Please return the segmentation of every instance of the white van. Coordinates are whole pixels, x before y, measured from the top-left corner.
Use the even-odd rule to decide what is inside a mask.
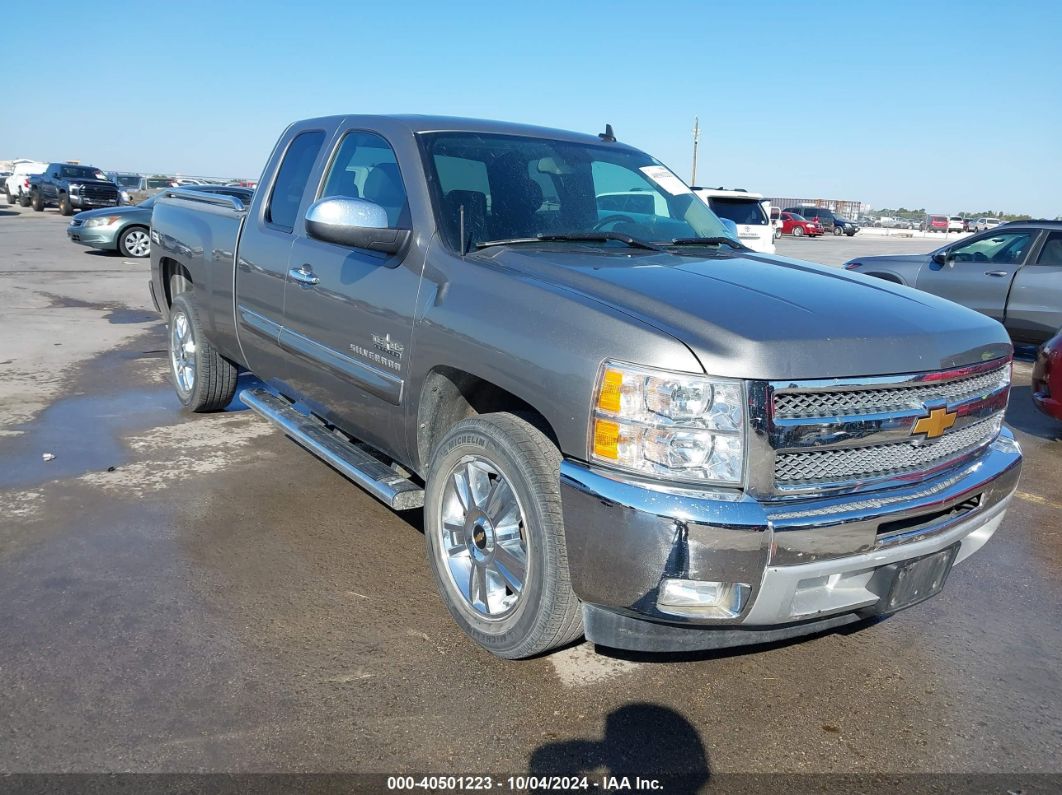
[[[770,254],[775,254],[775,228],[765,207],[766,202],[763,195],[738,189],[733,189],[693,187],[693,192],[707,204],[719,218],[731,220],[736,226],[740,241],[754,251]]]

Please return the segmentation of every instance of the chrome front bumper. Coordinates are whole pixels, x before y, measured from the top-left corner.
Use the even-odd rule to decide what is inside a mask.
[[[738,491],[677,488],[625,479],[569,460],[562,463],[561,480],[570,574],[573,588],[585,605],[585,616],[609,614],[608,621],[587,620],[587,636],[595,642],[629,648],[652,648],[651,640],[629,644],[603,625],[655,622],[671,626],[667,632],[696,630],[700,640],[676,645],[662,640],[661,648],[707,648],[738,643],[731,631],[725,644],[715,643],[708,628],[757,630],[795,627],[814,631],[823,623],[873,610],[892,585],[892,565],[959,544],[956,564],[984,545],[1000,524],[1019,477],[1022,451],[1006,429],[979,457],[921,482],[883,490],[820,498],[758,501]],[[677,614],[672,606],[657,603],[664,579],[745,584],[747,597],[730,618],[708,618]],[[763,633],[752,631],[745,642],[763,640]]]

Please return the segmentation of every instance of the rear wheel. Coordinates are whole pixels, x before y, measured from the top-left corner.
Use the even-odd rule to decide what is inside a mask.
[[[11,193],[9,189],[5,188],[6,200],[9,205],[14,205],[16,202],[16,198]]]
[[[792,235],[795,237],[799,237],[803,236],[804,232],[803,228],[797,226],[792,229]]]
[[[41,212],[44,210],[44,203],[40,191],[31,193],[31,204],[34,211]]]
[[[238,372],[237,367],[220,355],[206,339],[195,307],[188,292],[175,296],[170,310],[169,327],[169,349],[172,379],[179,399],[186,410],[194,412],[208,412],[221,410],[231,402],[236,390]]]
[[[150,239],[148,229],[142,226],[131,226],[121,232],[119,239],[119,250],[123,256],[134,258],[142,258],[150,255]]]
[[[532,656],[571,642],[582,634],[580,603],[570,586],[559,486],[560,453],[550,440],[527,421],[508,413],[485,414],[459,422],[444,436],[432,456],[425,493],[425,533],[428,558],[440,593],[456,624],[477,643],[499,657],[514,659]]]
[[[21,207],[25,208],[30,206],[30,197],[25,193],[20,193],[17,198],[18,203]]]

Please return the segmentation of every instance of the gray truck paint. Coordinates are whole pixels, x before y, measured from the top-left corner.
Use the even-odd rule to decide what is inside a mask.
[[[954,242],[923,255],[859,257],[850,261],[845,267],[895,283],[913,287],[974,309],[1002,323],[1016,341],[1039,344],[1050,338],[1062,324],[1062,259],[1044,253],[1045,247],[1062,245],[1058,239],[1062,233],[1062,222],[1029,222],[1008,224]],[[1029,232],[1032,236],[1031,243],[1017,262],[996,263],[989,261],[954,261],[949,257],[957,248],[1012,232]]]
[[[775,521],[753,494],[648,483],[587,467],[590,414],[598,368],[608,358],[667,369],[745,379],[762,391],[796,382],[933,372],[1009,357],[1011,345],[1001,324],[966,308],[905,287],[804,262],[737,251],[700,256],[600,246],[540,243],[529,247],[497,246],[461,255],[442,242],[417,134],[444,131],[499,133],[600,145],[592,136],[503,123],[443,118],[339,116],[298,122],[286,129],[269,159],[254,198],[245,212],[168,197],[158,200],[153,212],[152,291],[165,315],[169,300],[169,274],[185,274],[213,345],[227,358],[248,367],[275,389],[419,475],[425,475],[438,405],[446,399],[447,386],[470,375],[499,388],[540,415],[566,459],[561,472],[575,593],[623,613],[662,619],[651,605],[664,563],[674,557],[679,514],[697,517],[690,521],[690,570],[757,581],[769,560]],[[329,245],[305,235],[305,213],[320,193],[326,167],[344,132],[368,130],[385,137],[395,153],[408,196],[412,241],[399,257]],[[293,137],[311,129],[325,133],[291,233],[268,223],[265,208],[282,157]],[[974,548],[994,531],[1017,476],[1021,456],[1006,431],[987,453],[993,466],[977,465],[946,483],[955,502],[992,478],[1003,478],[987,508],[995,522]],[[804,505],[824,523],[839,509],[862,530],[833,536],[821,546],[833,556],[866,552],[866,537],[889,510],[846,510],[843,496]],[[399,365],[385,364],[377,352],[380,339],[402,350]],[[320,282],[307,289],[288,273],[306,263]],[[612,537],[634,545],[608,551],[611,570],[602,569],[598,552]],[[907,516],[927,508],[924,487],[903,504]],[[794,531],[814,531],[816,523],[805,519]]]

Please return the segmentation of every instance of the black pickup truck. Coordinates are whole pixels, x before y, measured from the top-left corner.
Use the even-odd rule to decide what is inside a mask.
[[[50,206],[57,206],[63,216],[73,215],[74,211],[118,206],[120,202],[118,187],[97,168],[90,166],[59,163],[51,163],[43,173],[31,176],[29,190],[31,207],[39,212]]]

